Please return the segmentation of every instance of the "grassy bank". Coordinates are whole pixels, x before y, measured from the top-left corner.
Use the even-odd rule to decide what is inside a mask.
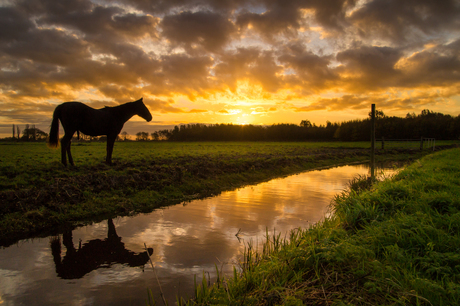
[[[288,240],[280,237],[269,237],[260,251],[249,245],[240,264],[241,269],[229,277],[220,275],[216,284],[209,287],[206,281],[196,288],[196,298],[183,304],[265,305],[460,305],[460,150],[456,148],[429,155],[417,161],[392,179],[375,184],[370,190],[349,190],[337,196],[332,205],[334,215],[309,229],[292,231]]]
[[[226,190],[305,170],[333,165],[367,161],[369,157],[368,143],[276,143],[267,142],[217,143],[120,142],[116,144],[114,154],[115,166],[110,167],[102,163],[105,156],[105,143],[78,143],[73,145],[73,153],[76,167],[63,167],[60,163],[60,151],[48,149],[44,143],[2,143],[0,153],[0,245],[7,245],[19,239],[38,234],[48,235],[62,227],[67,227],[101,220],[105,218],[147,212],[157,207],[179,203],[186,200],[214,195]],[[417,159],[427,153],[416,150],[386,150],[377,152],[377,161]]]

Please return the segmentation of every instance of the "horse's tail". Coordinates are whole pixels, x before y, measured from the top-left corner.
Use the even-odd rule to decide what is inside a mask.
[[[59,146],[59,120],[61,116],[61,105],[60,105],[58,106],[57,106],[54,112],[49,135],[47,145],[48,143],[48,147],[53,148],[58,148]]]

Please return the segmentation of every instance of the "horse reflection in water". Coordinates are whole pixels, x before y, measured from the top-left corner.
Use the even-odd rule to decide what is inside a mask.
[[[98,239],[92,240],[82,245],[79,245],[78,249],[75,248],[72,239],[72,231],[68,231],[63,234],[63,243],[67,250],[65,256],[61,258],[61,242],[59,237],[51,239],[51,248],[58,276],[63,279],[76,279],[80,278],[94,270],[101,268],[108,268],[114,264],[124,264],[133,267],[145,266],[149,259],[149,255],[153,254],[153,249],[151,248],[144,252],[137,254],[126,249],[121,241],[122,238],[118,236],[112,219],[108,219],[108,237],[103,240]]]

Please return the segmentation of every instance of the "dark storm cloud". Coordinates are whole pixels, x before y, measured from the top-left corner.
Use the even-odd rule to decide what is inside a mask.
[[[394,41],[401,41],[418,37],[420,32],[424,34],[432,34],[439,31],[458,30],[460,23],[459,12],[460,14],[460,3],[456,0],[408,0],[404,1],[394,0],[376,0],[366,2],[364,6],[352,14],[350,21],[356,25],[362,37],[369,37],[376,35]]]
[[[187,48],[189,48],[194,44],[202,45],[207,51],[217,51],[223,47],[229,40],[231,35],[235,30],[234,25],[225,16],[207,11],[202,12],[183,12],[177,15],[169,15],[163,18],[161,25],[164,37],[168,39],[174,44],[183,45]]]
[[[35,62],[53,64],[61,66],[66,66],[72,63],[77,59],[91,56],[88,48],[88,44],[71,36],[67,35],[62,31],[54,29],[45,29],[40,31],[34,30],[30,31],[22,36],[25,39],[13,41],[8,44],[3,44],[0,48],[4,53],[9,55],[11,58],[20,59],[26,58]]]
[[[228,13],[242,6],[252,5],[258,1],[250,0],[180,0],[155,0],[151,1],[141,0],[121,0],[117,2],[151,14],[169,14],[173,12],[188,11],[199,8],[201,10],[211,10],[223,13]]]
[[[240,28],[251,26],[265,37],[270,38],[274,35],[276,35],[290,29],[298,29],[300,26],[300,12],[298,9],[288,6],[286,6],[281,3],[275,6],[270,10],[260,14],[250,12],[239,15],[237,19],[237,23]]]
[[[454,42],[446,45],[438,45],[425,50],[407,55],[401,49],[386,47],[373,47],[365,46],[340,52],[337,56],[337,60],[343,65],[334,70],[343,77],[339,81],[345,85],[349,90],[361,92],[367,90],[374,90],[390,88],[416,88],[420,86],[429,87],[442,86],[446,86],[460,81],[460,64],[459,41]]]
[[[346,24],[346,13],[347,9],[355,7],[356,0],[318,0],[314,1],[311,1],[311,6],[306,7],[312,9],[316,12],[314,14],[318,23],[325,27],[329,29],[336,29],[341,30]]]
[[[17,7],[26,12],[30,14],[43,15],[54,15],[67,14],[78,11],[85,11],[90,9],[94,6],[90,0],[68,0],[64,1],[44,0],[20,0],[16,1]]]
[[[243,12],[237,16],[237,25],[241,28],[251,26],[265,38],[272,39],[274,35],[282,34],[286,34],[290,36],[302,27],[308,28],[309,24],[307,20],[303,20],[302,10],[309,10],[313,13],[314,19],[318,24],[329,30],[338,31],[342,32],[342,28],[346,23],[346,10],[355,4],[355,0],[323,0],[301,1],[291,0],[293,1],[275,0],[261,0],[256,3],[267,10],[261,13],[243,11]]]
[[[33,23],[28,18],[28,16],[19,10],[13,7],[0,7],[0,41],[3,43],[23,39],[29,30],[35,27]]]
[[[339,77],[335,70],[329,67],[331,63],[332,57],[328,55],[324,56],[317,55],[310,51],[303,45],[299,43],[293,43],[286,46],[281,56],[279,57],[279,61],[284,64],[284,69],[292,69],[296,72],[294,76],[289,76],[288,81],[294,86],[298,84],[313,90],[323,89],[330,86],[331,82],[335,82],[339,80]]]
[[[94,6],[91,10],[85,11],[72,12],[68,14],[50,15],[39,18],[37,22],[44,25],[51,24],[66,26],[78,30],[87,35],[101,37],[108,35],[112,39],[126,37],[130,38],[142,36],[147,34],[151,35],[155,35],[155,28],[157,19],[149,15],[138,16],[134,14],[127,13],[122,9],[118,7],[110,7]]]
[[[164,96],[176,93],[187,95],[190,99],[194,100],[197,95],[206,95],[207,91],[212,89],[212,85],[209,74],[210,67],[213,63],[212,57],[207,56],[195,57],[179,54],[166,56],[161,59],[161,73],[163,80],[162,88],[156,84],[152,84],[151,87],[158,91],[163,91]]]
[[[343,75],[343,79],[353,80],[345,85],[351,89],[359,90],[374,89],[390,86],[397,86],[397,76],[401,73],[394,66],[403,55],[398,49],[387,47],[362,46],[362,47],[346,50],[337,54],[337,60],[341,62],[344,66],[337,68],[337,72]]]
[[[406,59],[403,64],[404,77],[400,79],[400,86],[412,87],[419,86],[446,86],[460,82],[460,39],[459,39],[451,43],[438,45],[432,48],[414,54]]]

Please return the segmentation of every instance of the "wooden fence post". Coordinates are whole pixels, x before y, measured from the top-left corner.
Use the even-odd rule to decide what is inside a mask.
[[[422,137],[421,136],[420,147],[421,152],[423,149],[423,144],[424,138]]]
[[[371,109],[371,181],[374,181],[375,177],[375,130],[375,104],[372,104]]]

